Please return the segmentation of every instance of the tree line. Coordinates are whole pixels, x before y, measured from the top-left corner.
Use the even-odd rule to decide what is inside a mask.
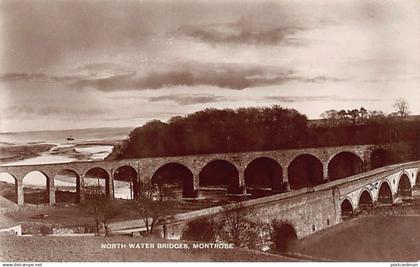
[[[271,107],[259,107],[232,109],[207,109],[193,113],[183,117],[179,116],[173,117],[167,122],[156,120],[151,121],[140,127],[134,129],[122,144],[115,146],[110,158],[116,159],[167,156],[178,156],[192,154],[220,153],[302,148],[309,147],[367,144],[380,144],[400,142],[419,142],[420,136],[420,123],[418,119],[409,119],[407,106],[403,106],[404,111],[398,110],[388,116],[379,111],[369,111],[364,108],[348,110],[328,110],[321,115],[323,119],[316,122],[308,120],[306,116],[295,110],[275,105]]]

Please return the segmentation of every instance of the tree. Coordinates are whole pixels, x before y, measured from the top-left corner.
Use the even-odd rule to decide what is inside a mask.
[[[265,242],[264,234],[269,233],[270,230],[268,225],[260,221],[252,221],[247,218],[248,212],[244,209],[240,203],[236,203],[233,209],[229,208],[225,208],[220,222],[220,226],[216,227],[217,231],[217,236],[225,242],[233,243],[235,245],[240,247],[244,247],[252,249],[255,249],[261,246]]]
[[[386,119],[386,118],[385,114],[381,111],[373,110],[374,111],[369,111],[367,116],[370,121],[382,121]]]
[[[100,186],[96,185],[94,186],[89,186],[86,191],[87,195],[86,201],[83,205],[89,215],[90,215],[94,218],[95,224],[96,234],[99,234],[102,224],[105,231],[105,236],[109,236],[110,232],[109,227],[110,220],[114,218],[120,214],[121,210],[120,206],[116,200],[111,199],[105,196]]]
[[[358,121],[359,115],[359,110],[357,109],[351,109],[353,110],[349,110],[347,111],[348,117],[349,115],[352,121],[353,125],[356,125]]]
[[[330,110],[328,110],[322,113],[320,116],[324,121],[325,125],[328,127],[336,127],[338,124],[339,114],[338,116],[338,111],[334,109]]]
[[[393,107],[398,115],[402,117],[403,117],[407,116],[410,112],[409,111],[409,106],[407,101],[403,98],[399,98],[397,99],[396,99],[393,105]]]
[[[131,202],[132,207],[134,207],[134,210],[138,213],[145,224],[145,235],[149,235],[153,233],[156,225],[163,216],[167,215],[174,205],[172,201],[168,200],[168,194],[170,194],[165,186],[163,185],[152,184],[151,182],[144,182],[140,187],[141,191],[136,199]]]
[[[359,115],[362,122],[364,123],[368,117],[368,110],[363,107],[362,106],[359,110]]]
[[[207,109],[196,112],[183,117],[178,116],[170,119],[168,123],[155,120],[133,130],[129,135],[128,140],[117,147],[109,158],[114,159],[180,155],[248,151],[278,149],[304,145],[307,139],[307,117],[294,110],[275,105],[271,107],[259,108],[221,109]]]

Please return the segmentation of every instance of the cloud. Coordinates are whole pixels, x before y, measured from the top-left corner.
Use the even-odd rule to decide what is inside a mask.
[[[0,81],[7,82],[21,81],[32,82],[45,82],[50,80],[50,78],[47,74],[41,73],[6,73],[4,74],[0,74]]]
[[[303,30],[304,28],[290,25],[281,25],[283,26],[256,23],[243,18],[240,18],[237,22],[231,23],[216,23],[196,25],[183,25],[179,27],[175,33],[189,37],[206,43],[215,44],[221,43],[228,44],[268,45],[286,44],[291,45],[297,41],[292,42],[288,41],[288,38],[292,36],[296,33]]]
[[[88,116],[101,116],[106,113],[107,109],[99,107],[70,107],[65,105],[61,106],[42,106],[32,105],[18,106],[14,105],[14,106],[5,107],[2,111],[2,115],[6,118],[22,118],[43,117],[69,117],[73,118],[76,117],[81,118],[85,118]]]
[[[125,90],[139,90],[168,88],[180,86],[192,87],[204,85],[217,87],[227,89],[240,90],[244,89],[264,86],[279,85],[292,81],[298,81],[306,83],[320,83],[345,81],[345,79],[325,76],[305,77],[290,69],[260,65],[226,64],[209,64],[193,62],[187,62],[163,67],[159,70],[151,70],[147,72],[138,73],[134,70],[106,63],[90,64],[77,68],[67,76],[51,76],[41,73],[13,73],[0,75],[0,81],[7,82],[25,81],[26,82],[60,82],[73,89],[79,89],[92,88],[100,91],[107,92]]]
[[[211,103],[223,101],[228,99],[224,97],[207,94],[194,95],[182,94],[177,94],[175,95],[165,95],[153,97],[150,97],[149,100],[151,102],[172,101],[180,105],[189,105],[198,104]]]
[[[84,76],[72,82],[72,87],[77,88],[94,88],[101,91],[130,90],[158,89],[171,87],[182,86],[192,87],[202,85],[206,85],[230,89],[238,90],[260,86],[284,83],[293,79],[294,71],[255,65],[244,66],[239,64],[215,64],[193,63],[180,63],[176,65],[162,67],[162,70],[152,70],[146,73],[141,73],[137,74],[135,71],[117,72],[107,71],[107,75],[100,74],[96,73],[95,76]]]
[[[330,101],[355,102],[363,101],[366,102],[371,102],[380,101],[383,99],[375,98],[349,98],[332,95],[324,95],[322,96],[269,96],[265,97],[265,100],[272,101],[276,101],[288,103],[305,102]]]
[[[276,101],[288,103],[303,102],[320,101],[329,99],[329,97],[327,96],[268,96],[264,99],[271,101]]]
[[[314,77],[308,78],[304,78],[300,79],[304,82],[311,83],[316,83],[333,82],[339,82],[346,81],[346,79],[333,77],[321,76],[316,76]]]

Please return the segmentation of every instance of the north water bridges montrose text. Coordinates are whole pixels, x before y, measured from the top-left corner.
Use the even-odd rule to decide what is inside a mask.
[[[16,202],[20,205],[24,205],[23,180],[27,174],[34,171],[38,171],[46,177],[48,200],[49,204],[55,204],[55,192],[54,179],[60,172],[65,171],[73,173],[76,178],[77,203],[84,200],[84,180],[93,170],[102,174],[101,178],[105,179],[105,193],[110,197],[114,197],[114,180],[118,180],[118,175],[124,169],[131,174],[134,191],[134,195],[138,194],[140,187],[140,182],[150,180],[155,183],[171,183],[170,178],[178,179],[179,177],[167,177],[174,173],[181,177],[180,183],[183,188],[183,197],[193,198],[198,196],[200,191],[209,186],[225,186],[229,194],[245,194],[247,190],[255,188],[264,188],[279,192],[284,192],[310,186],[315,186],[329,181],[343,178],[375,167],[382,166],[380,158],[387,153],[386,146],[370,145],[358,145],[354,146],[343,146],[267,151],[192,155],[172,157],[164,157],[118,160],[112,160],[30,165],[8,166],[0,166],[0,173],[8,173],[15,179],[16,195]],[[271,177],[262,179],[255,172],[255,166],[265,169],[270,169]]]

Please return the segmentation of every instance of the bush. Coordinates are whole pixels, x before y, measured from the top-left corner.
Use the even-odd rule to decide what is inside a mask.
[[[213,220],[207,219],[200,219],[188,222],[187,226],[182,235],[182,239],[185,240],[199,241],[208,242],[213,242],[216,240],[217,234],[217,226]]]
[[[53,229],[49,226],[43,225],[40,227],[40,232],[42,235],[46,235],[51,234],[53,233]]]

